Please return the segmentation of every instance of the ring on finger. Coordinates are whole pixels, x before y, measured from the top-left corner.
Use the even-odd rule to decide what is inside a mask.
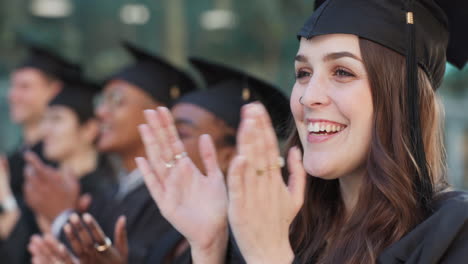
[[[187,152],[181,152],[183,153],[176,154],[173,159],[173,160],[169,161],[171,162],[165,163],[166,168],[170,168],[174,167],[177,161],[185,157],[187,157]]]
[[[275,165],[270,166],[265,169],[257,169],[256,172],[257,176],[261,176],[266,172],[282,168],[285,164],[285,161],[283,157],[279,156],[278,159],[277,164]]]
[[[176,160],[176,161],[181,159],[185,157],[187,157],[187,152],[184,152],[177,154],[174,156],[174,160]]]
[[[98,244],[96,243],[94,247],[95,247],[96,251],[100,252],[101,253],[107,251],[112,245],[112,241],[109,239],[111,238],[105,237],[104,242],[104,244]]]

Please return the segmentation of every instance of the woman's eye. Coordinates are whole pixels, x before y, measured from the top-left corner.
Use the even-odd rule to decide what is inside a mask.
[[[339,69],[335,70],[334,76],[335,75],[341,77],[354,77],[355,75],[346,70],[342,69]]]
[[[305,77],[309,77],[311,75],[310,72],[305,71],[301,70],[299,70],[296,74],[296,79],[301,79]]]

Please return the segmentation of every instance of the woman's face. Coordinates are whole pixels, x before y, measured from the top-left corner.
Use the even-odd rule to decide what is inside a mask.
[[[95,120],[89,120],[86,124],[80,125],[77,115],[68,107],[56,105],[57,106],[51,106],[46,110],[45,117],[42,123],[42,128],[45,136],[43,140],[44,146],[44,153],[47,158],[56,162],[60,162],[72,156],[77,151],[77,147],[92,146],[94,141],[97,136],[97,124]]]
[[[373,118],[373,107],[371,91],[367,75],[360,51],[358,36],[343,34],[332,34],[314,37],[309,40],[301,39],[298,53],[295,60],[295,67],[296,79],[291,97],[291,107],[300,138],[304,151],[303,163],[306,170],[310,175],[325,179],[334,179],[348,175],[362,172],[369,150]]]

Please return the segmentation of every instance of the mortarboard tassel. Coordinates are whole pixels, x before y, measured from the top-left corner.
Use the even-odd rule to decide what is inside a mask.
[[[427,214],[431,211],[431,204],[433,193],[432,184],[428,172],[421,128],[419,94],[420,92],[418,86],[418,67],[416,55],[414,15],[412,11],[414,10],[414,0],[409,0],[406,14],[407,26],[407,53],[406,57],[407,99],[408,104],[407,107],[408,122],[410,134],[410,148],[414,159],[418,168],[417,168],[415,180],[415,190],[418,195],[419,202]]]

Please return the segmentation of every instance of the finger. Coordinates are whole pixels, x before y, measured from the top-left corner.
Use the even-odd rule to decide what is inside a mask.
[[[48,234],[47,233],[44,237],[45,242],[48,246],[51,251],[53,256],[59,259],[63,262],[67,264],[72,264],[73,262],[70,254],[62,243],[58,242],[52,235]]]
[[[52,254],[48,247],[45,243],[42,237],[36,235],[31,238],[31,244],[34,244],[36,249],[37,254],[44,258],[49,259],[53,258],[52,257]]]
[[[128,242],[126,228],[126,217],[122,215],[117,221],[114,234],[115,241],[115,245],[118,251],[122,257],[126,260],[128,255]]]
[[[270,174],[269,169],[269,163],[268,156],[265,139],[264,131],[262,131],[266,128],[262,126],[261,116],[263,113],[260,104],[253,104],[253,106],[246,111],[251,112],[255,121],[254,125],[246,129],[250,129],[248,136],[248,140],[251,147],[251,150],[247,157],[248,160],[258,170],[260,170],[263,175],[258,176],[266,176],[259,179],[263,179]]]
[[[245,175],[245,171],[246,163],[245,156],[237,155],[231,162],[229,168],[227,180],[228,184],[228,197],[230,201],[238,199],[244,197],[245,185],[244,187],[245,179],[244,181]]]
[[[179,137],[178,134],[172,115],[168,109],[169,108],[163,107],[158,107],[158,114],[160,117],[162,127],[165,129],[165,134],[167,135],[169,144],[171,148],[173,156],[181,153],[185,151],[185,150],[184,146]]]
[[[30,241],[28,245],[28,250],[32,255],[37,256],[42,256],[43,254],[41,250],[40,249],[39,244],[38,246],[40,239],[41,239],[39,235],[33,235],[32,237],[31,235]]]
[[[163,187],[160,181],[156,175],[153,172],[148,162],[145,158],[139,157],[138,156],[135,160],[138,168],[143,175],[143,176],[145,183],[149,190],[152,196],[156,203],[159,200],[164,191]]]
[[[46,170],[47,170],[46,166],[40,159],[38,155],[31,151],[28,151],[24,153],[24,158],[28,165],[32,167],[34,174],[38,177],[42,179],[46,179],[45,177],[47,174]]]
[[[81,220],[79,216],[75,213],[74,213],[70,216],[69,220],[69,224],[70,223],[75,233],[79,239],[82,245],[84,250],[89,250],[94,248],[94,242],[93,238],[88,230]]]
[[[253,140],[255,140],[255,135],[254,131],[256,128],[256,123],[254,119],[248,119],[243,120],[242,129],[238,132],[240,141],[238,143],[239,155],[242,155],[245,159],[245,171],[242,175],[243,186],[245,193],[253,193],[259,190],[257,188],[257,183],[265,172],[259,171],[264,169],[263,165],[257,163],[257,158],[255,153]],[[261,175],[257,175],[257,173],[264,173]]]
[[[152,131],[148,124],[143,124],[139,126],[139,131],[145,147],[145,152],[147,157],[150,162],[149,164],[151,169],[155,171],[156,177],[161,177],[161,180],[164,179],[164,175],[166,174],[166,170],[165,161],[162,157],[159,151],[162,147],[159,143],[157,138]]]
[[[166,131],[162,124],[161,116],[158,109],[157,111],[153,110],[145,110],[144,113],[149,126],[151,130],[150,130],[154,137],[157,143],[158,151],[160,154],[160,156],[163,160],[166,163],[170,162],[173,158],[175,154],[172,151]]]
[[[199,188],[195,185],[201,183],[200,179],[196,177],[203,175],[188,157],[186,157],[179,160],[176,167],[172,168],[171,174],[167,181],[166,190],[167,197],[180,197],[182,192],[182,194],[187,193],[190,188]],[[175,201],[168,201],[168,203],[172,203]]]
[[[303,166],[302,161],[302,155],[300,150],[298,147],[294,147],[289,150],[288,161],[288,168],[290,174],[288,182],[288,188],[293,197],[298,210],[302,206],[304,199],[306,180],[306,173]]]
[[[219,176],[223,176],[220,168],[218,163],[216,149],[214,145],[213,141],[210,135],[206,134],[205,134],[200,137],[199,142],[199,149],[200,155],[203,161],[206,171],[208,177]]]
[[[102,230],[100,226],[95,220],[90,213],[85,213],[83,216],[83,220],[93,237],[95,242],[100,245],[105,244],[106,236],[104,232]]]
[[[259,114],[259,121],[260,131],[262,131],[262,137],[264,141],[264,145],[265,149],[264,155],[268,158],[268,163],[270,167],[278,165],[278,159],[280,155],[279,151],[278,140],[270,118],[269,114],[265,108],[262,104],[258,104]],[[280,176],[280,170],[278,169],[276,171]]]
[[[63,229],[65,233],[65,235],[70,244],[71,248],[78,258],[83,258],[85,255],[85,250],[82,245],[81,242],[73,230],[72,226],[68,223],[66,223]]]

